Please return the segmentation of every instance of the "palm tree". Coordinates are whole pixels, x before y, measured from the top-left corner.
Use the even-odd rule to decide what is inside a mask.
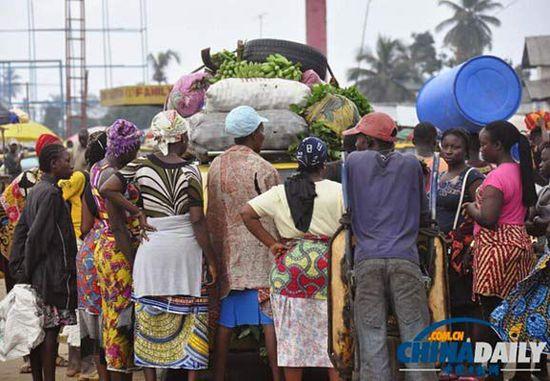
[[[20,76],[14,69],[10,69],[1,74],[0,81],[0,89],[1,99],[7,103],[8,103],[19,95],[23,89],[23,84]]]
[[[173,59],[179,64],[180,62],[180,57],[178,53],[170,49],[164,52],[159,52],[156,56],[150,53],[147,58],[153,69],[153,80],[159,83],[159,84],[167,82],[167,77],[165,72],[167,67]]]
[[[365,69],[361,66],[353,68],[348,71],[348,80],[355,81],[356,85],[371,101],[378,102],[393,102],[410,101],[414,100],[414,93],[406,88],[406,84],[417,79],[415,72],[407,55],[405,46],[398,40],[389,37],[379,36],[376,45],[376,54],[368,51],[364,54],[359,54],[357,58],[358,63],[365,61],[366,65]]]
[[[454,13],[452,17],[442,22],[436,27],[436,31],[440,32],[448,28],[448,30],[444,38],[444,43],[452,46],[455,56],[455,64],[459,64],[472,57],[482,54],[486,48],[492,49],[492,35],[491,26],[497,27],[501,25],[500,19],[486,13],[503,7],[498,1],[488,0],[455,0],[455,2],[448,0],[439,0],[439,5],[448,7],[452,9]]]

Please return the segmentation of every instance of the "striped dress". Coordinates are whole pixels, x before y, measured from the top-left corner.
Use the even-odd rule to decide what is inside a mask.
[[[206,288],[201,283],[201,262],[198,263],[199,268],[188,269],[177,260],[190,255],[196,246],[196,240],[193,236],[174,247],[159,248],[169,245],[158,233],[163,233],[159,228],[158,232],[150,233],[147,245],[155,250],[138,250],[134,267],[135,333],[135,364],[143,367],[185,369],[194,370],[207,368],[209,348],[208,341],[208,297]],[[149,218],[149,223],[154,224],[159,221],[173,220],[180,217],[186,221],[191,207],[203,207],[201,175],[197,167],[186,162],[176,163],[166,163],[152,154],[145,157],[137,158],[116,174],[126,184],[135,184],[140,192],[143,211]],[[164,295],[143,295],[143,291],[163,283],[175,287],[178,279],[186,278],[186,274],[198,272],[198,285],[200,296],[182,295],[175,292]],[[154,260],[154,270],[150,266],[145,273],[139,271],[139,261],[145,262],[150,259],[141,256],[155,255],[160,252],[164,253]],[[152,286],[149,277],[160,268],[164,276]],[[175,280],[170,283],[166,279]],[[139,289],[142,294],[136,294]]]
[[[476,198],[476,203],[481,206],[483,193],[488,185],[502,192],[503,203],[496,229],[488,229],[475,225],[475,237],[473,271],[474,269],[473,291],[474,295],[495,296],[505,299],[512,289],[529,274],[535,263],[531,240],[526,231],[524,221],[528,212],[522,202],[521,177],[518,163],[503,163],[489,174],[477,191]]]

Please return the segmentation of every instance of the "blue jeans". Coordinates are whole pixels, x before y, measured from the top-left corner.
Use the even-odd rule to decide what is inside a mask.
[[[357,264],[355,270],[356,288],[354,305],[355,323],[358,338],[360,358],[360,380],[379,381],[391,380],[390,362],[387,341],[387,309],[391,305],[395,314],[399,327],[401,342],[412,341],[419,332],[430,324],[430,316],[428,308],[426,291],[422,279],[422,274],[418,265],[410,261],[399,259],[365,259]],[[407,373],[407,378],[413,380],[438,380],[434,371],[415,371]],[[433,364],[406,364],[411,368],[433,368]]]

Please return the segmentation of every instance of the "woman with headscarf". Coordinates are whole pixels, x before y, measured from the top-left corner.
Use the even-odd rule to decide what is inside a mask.
[[[135,158],[139,149],[142,133],[133,123],[123,119],[118,119],[107,129],[107,144],[106,157],[91,167],[90,183],[100,221],[100,230],[94,253],[94,262],[96,266],[101,302],[101,342],[110,376],[112,381],[131,379],[131,372],[134,368],[133,353],[133,305],[131,300],[132,282],[132,267],[135,246],[138,244],[139,226],[145,219],[141,214],[133,215],[128,214],[120,207],[106,200],[100,192],[101,186],[115,173]],[[130,184],[125,191],[125,197],[132,202],[138,202],[139,196],[138,190]],[[131,226],[130,232],[125,226]]]
[[[97,271],[94,262],[94,253],[101,229],[99,216],[92,192],[88,177],[87,177],[82,199],[82,221],[80,227],[82,243],[76,258],[77,272],[77,283],[80,333],[81,345],[81,358],[92,355],[101,381],[108,380],[108,374],[104,362],[104,355],[100,361],[99,336],[100,331],[99,318],[101,307],[100,289],[97,281]],[[85,156],[89,168],[99,161],[104,159],[107,145],[107,134],[103,131],[99,131],[90,136]],[[82,374],[81,377],[92,378],[93,374]]]
[[[529,141],[511,123],[504,121],[496,121],[484,126],[479,135],[483,159],[498,166],[489,173],[477,191],[476,202],[465,204],[466,213],[475,220],[474,234],[473,293],[480,301],[483,319],[488,321],[492,311],[497,307],[516,285],[528,275],[534,264],[534,258],[531,239],[527,233],[525,225],[528,208],[534,205],[537,199],[534,185],[531,152]],[[493,331],[486,333],[485,341],[494,344],[500,339]]]
[[[276,260],[270,275],[271,300],[277,340],[278,365],[284,368],[285,381],[301,380],[303,367],[318,367],[329,368],[330,380],[338,380],[339,376],[333,367],[328,355],[328,313],[327,302],[329,241],[339,227],[339,222],[344,210],[341,184],[323,178],[327,156],[327,148],[323,141],[315,137],[309,137],[302,141],[297,151],[298,173],[285,181],[284,185],[276,186],[250,201],[240,212],[245,224],[251,233],[270,249]],[[266,216],[272,217],[282,240],[278,241],[263,226],[259,218]]]
[[[207,368],[209,351],[208,334],[208,299],[203,268],[204,253],[212,284],[216,277],[215,259],[206,228],[203,209],[202,181],[198,167],[183,159],[182,155],[187,151],[189,123],[174,110],[159,112],[151,122],[151,130],[160,152],[136,159],[120,170],[101,187],[101,192],[113,203],[123,205],[130,214],[144,213],[149,223],[155,230],[148,233],[148,239],[141,242],[136,255],[133,272],[136,325],[135,330],[135,364],[144,368],[146,381],[156,381],[156,368],[189,369],[189,380],[194,380],[197,373],[193,371]],[[121,192],[129,183],[135,183],[140,190],[143,203],[142,210],[124,199]]]

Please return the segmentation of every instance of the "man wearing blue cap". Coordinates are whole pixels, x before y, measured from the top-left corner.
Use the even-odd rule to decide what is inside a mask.
[[[224,379],[227,354],[233,328],[242,325],[263,325],[266,340],[266,346],[274,380],[280,380],[280,372],[277,363],[275,332],[269,304],[269,274],[274,261],[269,249],[263,246],[248,230],[242,221],[239,212],[250,200],[279,184],[279,177],[275,168],[259,155],[264,139],[264,125],[268,120],[260,116],[251,106],[238,106],[227,115],[224,130],[235,138],[235,145],[213,160],[209,170],[207,182],[208,194],[207,220],[215,252],[220,253],[219,278],[221,305],[215,352],[215,379],[220,381]],[[262,222],[271,234],[277,234],[272,219],[264,219]]]

